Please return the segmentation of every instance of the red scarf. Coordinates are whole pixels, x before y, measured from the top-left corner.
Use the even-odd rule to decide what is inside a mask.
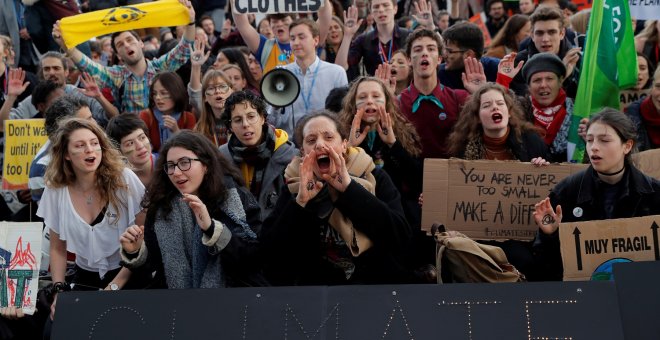
[[[566,94],[562,87],[554,101],[549,105],[544,107],[540,104],[532,97],[531,98],[533,108],[534,122],[535,125],[541,127],[545,132],[544,140],[546,145],[551,145],[555,138],[560,128],[567,113],[565,104]]]
[[[643,123],[645,127],[650,140],[653,147],[657,147],[660,146],[660,113],[655,107],[651,100],[650,94],[647,98],[642,101],[640,108],[641,115],[643,119]]]

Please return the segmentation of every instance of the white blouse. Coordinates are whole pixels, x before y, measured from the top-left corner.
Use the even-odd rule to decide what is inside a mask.
[[[101,222],[92,227],[80,217],[74,207],[67,187],[55,188],[46,186],[36,214],[43,218],[46,226],[59,235],[59,239],[66,242],[66,250],[76,255],[76,264],[83,269],[94,272],[99,272],[101,279],[109,271],[119,267],[120,257],[120,236],[130,225],[134,224],[136,214],[141,210],[140,203],[143,197],[145,189],[137,176],[132,170],[125,168],[123,172],[124,181],[127,185],[127,191],[121,190],[118,199],[125,205],[119,215],[113,206],[109,205]]]

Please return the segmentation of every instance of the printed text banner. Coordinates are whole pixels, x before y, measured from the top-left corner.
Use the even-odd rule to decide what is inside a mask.
[[[644,217],[581,222],[561,223],[559,233],[565,281],[582,280],[609,280],[611,275],[612,264],[622,262],[631,262],[660,260],[660,250],[658,244],[658,229],[660,225],[660,215]]]
[[[628,0],[631,16],[639,20],[656,20],[660,19],[660,0]]]

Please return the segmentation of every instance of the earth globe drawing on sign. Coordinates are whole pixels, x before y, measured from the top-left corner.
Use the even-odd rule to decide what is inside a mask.
[[[614,279],[613,272],[613,263],[624,263],[635,262],[631,260],[626,258],[614,258],[606,261],[599,265],[594,271],[591,276],[591,281],[606,281]]]

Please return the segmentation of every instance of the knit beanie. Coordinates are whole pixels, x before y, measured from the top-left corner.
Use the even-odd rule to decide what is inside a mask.
[[[551,72],[556,74],[560,78],[565,77],[566,72],[566,68],[561,59],[554,53],[545,52],[543,53],[538,53],[534,55],[526,61],[522,70],[527,84],[529,84],[533,74],[540,72]]]

